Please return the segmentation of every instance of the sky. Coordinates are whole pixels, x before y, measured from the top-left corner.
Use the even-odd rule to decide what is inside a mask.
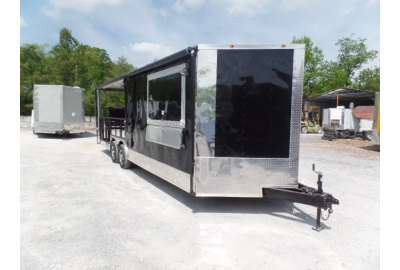
[[[339,47],[335,44],[339,39],[347,37],[354,33],[353,38],[367,38],[367,48],[380,51],[380,0],[221,0],[147,0],[35,0],[20,0],[20,44],[33,43],[55,45],[58,41],[60,28],[66,27],[71,30],[74,37],[81,43],[106,50],[113,61],[124,55],[134,67],[141,67],[154,61],[190,46],[198,44],[275,44],[290,43],[294,36],[298,37],[309,36],[315,45],[322,49],[326,60],[336,60]],[[367,67],[380,66],[380,53]]]

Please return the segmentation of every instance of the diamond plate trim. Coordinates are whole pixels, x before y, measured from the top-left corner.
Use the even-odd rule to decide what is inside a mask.
[[[298,172],[297,163],[287,159],[264,159],[242,158],[201,158],[196,158],[194,177],[196,196],[218,196],[241,197],[262,197],[262,187],[293,187],[297,185],[297,176]]]
[[[194,190],[197,196],[242,197],[262,197],[262,187],[284,187],[289,188],[297,186],[298,182],[299,149],[300,131],[304,69],[304,60],[305,48],[296,48],[294,52],[292,92],[291,126],[290,137],[290,150],[288,159],[227,158],[201,157],[195,157],[194,180]]]

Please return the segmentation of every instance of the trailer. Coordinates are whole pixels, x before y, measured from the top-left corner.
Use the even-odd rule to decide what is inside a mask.
[[[373,118],[373,114],[374,106],[361,106],[346,108],[343,106],[339,106],[335,108],[328,108],[323,110],[323,133],[322,139],[329,140],[344,138],[345,139],[352,139],[358,137],[362,138],[365,140],[371,140],[372,134]]]
[[[111,160],[125,169],[137,165],[181,189],[197,197],[233,197],[272,198],[301,203],[317,207],[316,230],[320,230],[321,209],[332,213],[332,204],[339,204],[338,200],[322,190],[322,173],[318,171],[318,188],[308,187],[298,182],[300,126],[302,106],[302,92],[305,44],[239,45],[200,45],[186,48],[165,58],[99,85],[95,87],[96,109],[97,142],[110,150]],[[104,91],[119,92],[125,96],[125,117],[108,117],[102,109],[101,96]]]
[[[78,87],[74,87],[61,85],[34,85],[33,94],[33,105],[31,126],[34,134],[62,134],[85,133],[85,110],[84,89]]]

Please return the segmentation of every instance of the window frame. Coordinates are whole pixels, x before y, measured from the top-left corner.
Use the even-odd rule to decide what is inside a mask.
[[[146,109],[147,123],[149,125],[161,126],[174,127],[178,127],[185,128],[185,119],[186,97],[186,75],[188,73],[183,71],[187,68],[187,64],[183,63],[163,70],[158,72],[147,75],[147,111]],[[150,119],[149,114],[149,101],[150,103],[149,96],[150,98],[149,89],[149,81],[153,80],[168,76],[177,73],[181,74],[181,116],[179,121],[175,120],[176,121],[168,120],[160,120]]]

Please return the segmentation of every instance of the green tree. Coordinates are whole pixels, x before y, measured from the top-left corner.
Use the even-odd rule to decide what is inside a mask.
[[[77,39],[72,36],[71,30],[63,27],[60,31],[59,39],[59,43],[54,46],[50,52],[52,56],[52,65],[56,78],[56,82],[60,84],[65,85],[72,86],[76,84],[75,80],[76,72],[77,60],[78,62],[77,56],[75,52],[79,45]]]
[[[127,58],[123,56],[121,56],[114,62],[112,62],[111,75],[113,75],[106,80],[103,80],[101,83],[116,77],[118,77],[128,73],[136,69],[132,64],[128,63]],[[103,108],[106,107],[121,107],[125,105],[124,102],[124,94],[120,92],[103,92],[102,95],[102,100]]]
[[[41,84],[48,83],[52,80],[52,76],[51,71],[48,67],[48,45],[29,44],[25,44],[20,47],[20,84],[21,88],[32,90],[33,88],[33,84]]]
[[[323,51],[319,47],[315,46],[310,37],[305,36],[300,38],[293,37],[292,43],[305,44],[306,48],[305,53],[304,77],[303,90],[303,97],[305,98],[313,95],[318,92],[318,80],[320,73],[321,68],[324,58]]]
[[[27,44],[20,46],[20,111],[21,115],[29,115],[32,108],[32,92],[34,84],[58,84],[70,86],[78,86],[85,89],[85,102],[86,106],[85,110],[87,115],[95,115],[94,87],[111,79],[127,73],[135,69],[130,63],[128,63],[126,58],[121,55],[115,63],[111,60],[106,50],[81,44],[72,35],[71,31],[66,28],[61,28],[59,36],[59,42],[49,50],[49,45]],[[108,93],[102,96],[102,103],[106,106],[124,106],[124,95],[119,93]]]
[[[339,45],[339,52],[337,60],[338,66],[345,72],[346,76],[346,81],[344,86],[350,87],[353,83],[355,72],[361,69],[363,65],[368,63],[376,58],[378,51],[374,50],[368,50],[365,44],[366,38],[362,38],[354,39],[353,36],[354,34],[349,35],[351,36],[345,38],[339,39],[335,45]]]
[[[76,49],[77,69],[77,83],[80,87],[85,89],[85,109],[87,115],[95,115],[95,110],[94,87],[112,78],[113,64],[106,50],[86,45],[81,45]]]
[[[114,62],[113,69],[113,73],[112,71],[113,77],[117,77],[123,75],[132,71],[136,69],[132,64],[128,63],[127,58],[123,56],[120,56],[116,62]]]
[[[376,67],[372,69],[366,69],[362,70],[356,78],[355,81],[354,85],[357,89],[364,90],[369,90],[377,92],[381,91],[380,90],[380,67]]]
[[[321,67],[318,78],[318,82],[316,88],[317,88],[317,92],[315,93],[322,93],[338,88],[343,87],[346,85],[347,79],[347,75],[345,71],[341,68],[337,62],[331,61],[324,61]]]
[[[33,91],[31,90],[21,88],[20,91],[20,115],[30,115],[33,107],[32,97]]]
[[[33,106],[32,103],[32,92],[34,84],[48,84],[52,82],[54,78],[52,73],[51,68],[48,64],[49,60],[48,49],[48,45],[28,44],[23,44],[20,48],[20,115],[29,115]]]

